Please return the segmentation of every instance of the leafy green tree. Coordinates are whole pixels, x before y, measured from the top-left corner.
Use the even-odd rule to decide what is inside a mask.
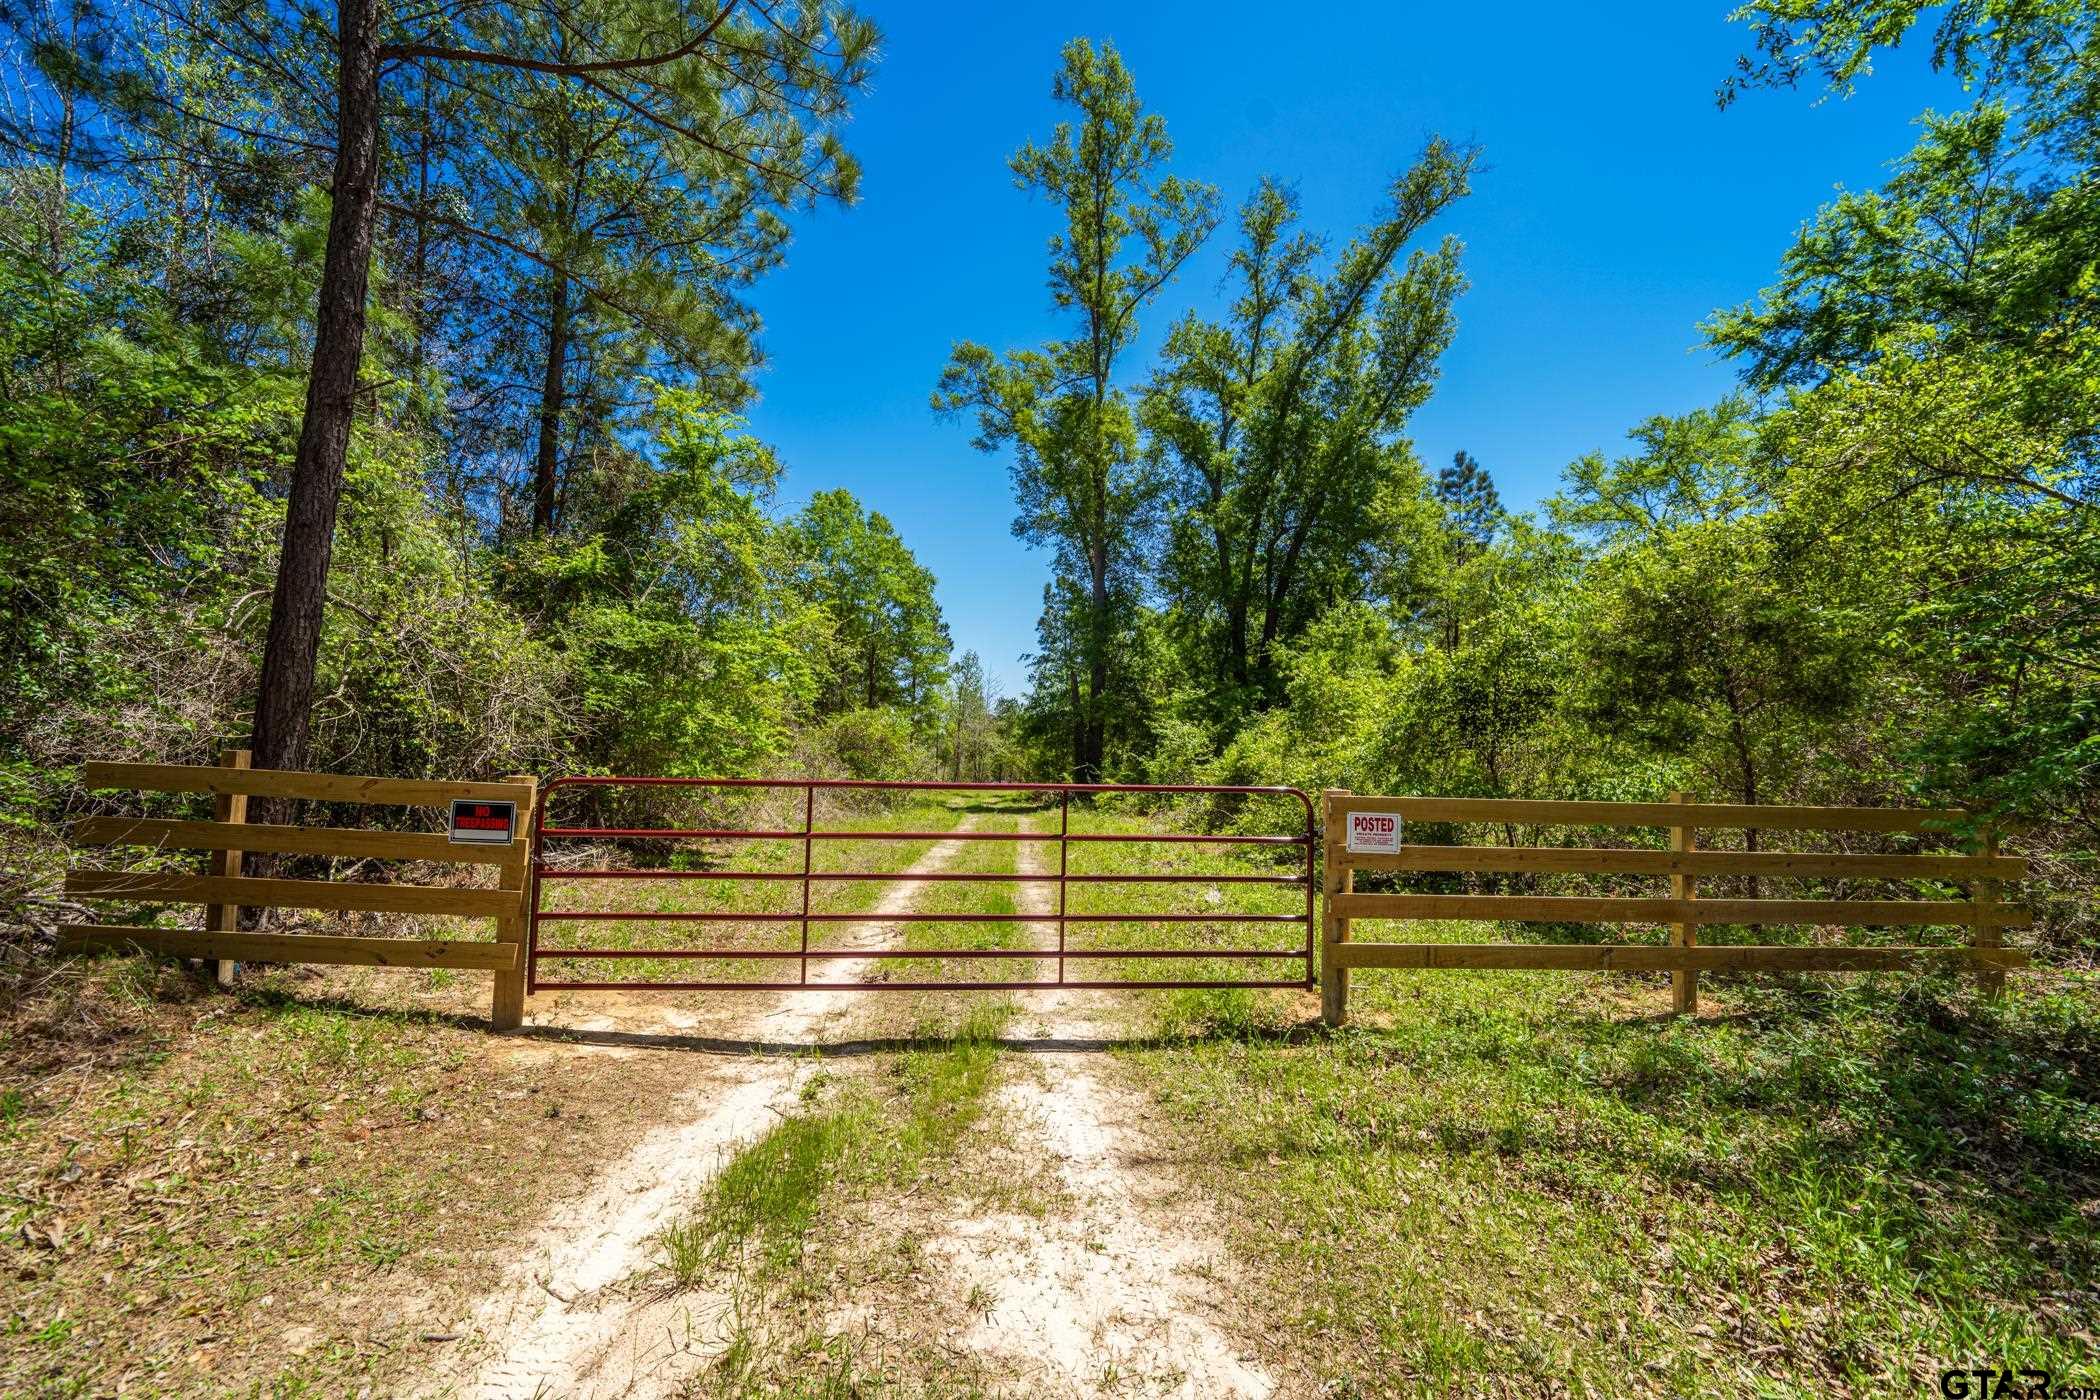
[[[848,491],[840,489],[817,493],[794,522],[801,559],[796,570],[800,595],[823,609],[833,628],[818,694],[818,712],[829,715],[857,708],[898,707],[922,719],[937,700],[950,648],[949,633],[934,595],[934,577],[917,560],[882,513],[867,511]]]
[[[949,679],[947,727],[948,773],[953,781],[986,781],[1008,776],[1007,767],[1011,761],[993,697],[985,677],[982,662],[975,651],[966,651],[956,662]]]
[[[1924,797],[1970,804],[1989,799],[2028,815],[2090,819],[2096,770],[2089,735],[2100,599],[2091,562],[2100,552],[2100,339],[2093,268],[2100,264],[2099,121],[2094,13],[2088,4],[1971,0],[1937,9],[1886,0],[1861,6],[1807,1],[1746,6],[1757,48],[1729,92],[1817,76],[1842,93],[1869,72],[1874,52],[1931,23],[1933,58],[1977,94],[1969,110],[1923,118],[1923,135],[1880,190],[1842,195],[1813,219],[1782,263],[1780,281],[1757,302],[1718,316],[1707,327],[1716,345],[1742,358],[1753,386],[1788,391],[1763,428],[1777,469],[1772,488],[1805,568],[1846,589],[1872,624],[1891,716],[1880,739],[1894,778]]]
[[[53,264],[49,168],[0,168],[0,451],[0,717],[0,740],[15,745],[53,708],[68,703],[116,707],[154,688],[155,677],[112,642],[134,627],[161,635],[175,618],[222,610],[251,576],[269,476],[288,444],[284,428],[297,404],[297,378],[281,369],[228,364],[209,335],[174,318],[155,284],[121,259],[125,228],[73,201],[62,204]],[[224,261],[246,265],[257,250],[239,243],[221,250]]]
[[[1216,225],[1215,191],[1163,172],[1173,150],[1162,117],[1144,112],[1127,68],[1114,47],[1076,39],[1066,46],[1052,95],[1078,110],[1079,126],[1059,123],[1048,146],[1026,145],[1011,160],[1018,184],[1046,195],[1064,214],[1067,230],[1050,241],[1050,282],[1055,308],[1077,318],[1073,336],[1001,358],[980,343],[959,342],[932,401],[937,411],[975,414],[981,451],[1013,447],[1019,538],[1054,550],[1058,575],[1077,584],[1062,594],[1055,630],[1073,649],[1057,648],[1059,673],[1070,686],[1072,771],[1084,781],[1103,772],[1118,616],[1134,606],[1143,582],[1143,547],[1157,485],[1141,456],[1134,413],[1115,373],[1138,332],[1137,313],[1160,292]]]
[[[368,323],[368,290],[382,208],[450,227],[529,261],[547,259],[497,231],[394,197],[400,108],[383,78],[411,69],[441,72],[461,86],[516,80],[532,90],[595,94],[666,140],[688,141],[785,208],[836,191],[852,170],[832,128],[845,98],[863,79],[874,40],[871,26],[835,3],[790,7],[759,0],[691,4],[684,0],[565,0],[552,7],[487,3],[462,9],[395,14],[372,0],[341,0],[332,10],[299,0],[286,6],[239,0],[232,5],[157,11],[268,99],[269,108],[238,134],[325,163],[330,200],[304,414],[288,483],[284,534],[263,657],[252,741],[258,765],[295,768],[304,758],[334,531],[358,405],[371,392],[360,381]],[[150,47],[122,29],[99,55],[88,42],[47,46],[38,56],[47,69],[94,70],[112,113],[176,113],[189,128],[220,132],[229,124],[185,109],[162,69],[132,57]],[[533,113],[514,102],[490,116],[528,123]],[[583,294],[618,298],[618,292],[577,280]],[[474,152],[453,151],[449,159],[471,171]]]
[[[1768,514],[1756,431],[1746,402],[1732,399],[1678,419],[1652,418],[1632,434],[1641,451],[1609,463],[1593,455],[1569,467],[1567,492],[1550,504],[1559,523],[1596,538],[1602,551],[1583,573],[1576,707],[1606,734],[1634,740],[1659,753],[1688,756],[1709,784],[1747,804],[1773,800],[1776,773],[1787,773],[1819,732],[1850,712],[1862,695],[1863,648],[1853,613],[1802,588],[1791,570],[1785,535]]]
[[[638,114],[612,92],[547,86],[537,74],[508,72],[477,83],[469,118],[490,135],[479,148],[474,207],[498,300],[489,310],[518,333],[504,337],[491,375],[469,376],[463,390],[474,394],[477,378],[516,385],[492,394],[493,403],[514,405],[531,419],[530,521],[535,534],[556,527],[564,463],[616,440],[643,408],[626,388],[638,376],[703,384],[722,407],[736,408],[751,392],[746,377],[757,365],[755,314],[739,293],[781,261],[789,231],[762,170],[750,163],[726,160],[687,115],[675,130]],[[809,194],[851,200],[858,168],[842,155],[824,172],[803,179]],[[812,93],[811,116],[826,123],[843,117],[846,88]],[[557,29],[546,37],[552,50],[567,52],[574,37]]]
[[[1276,180],[1264,180],[1240,211],[1241,245],[1230,262],[1238,293],[1226,323],[1190,316],[1174,327],[1145,400],[1145,425],[1171,465],[1172,523],[1162,582],[1182,621],[1194,629],[1227,707],[1273,703],[1281,692],[1274,654],[1336,601],[1359,594],[1366,550],[1377,534],[1375,502],[1398,479],[1420,475],[1401,431],[1433,388],[1439,358],[1455,331],[1453,304],[1462,286],[1455,240],[1399,258],[1421,230],[1469,189],[1475,154],[1433,140],[1413,167],[1392,183],[1386,215],[1346,247],[1323,275],[1320,241],[1296,231],[1296,201]]]
[[[693,776],[748,773],[787,750],[794,728],[814,705],[828,620],[823,609],[796,588],[797,538],[767,514],[780,469],[772,454],[693,389],[659,385],[652,420],[656,441],[650,457],[596,458],[568,530],[518,551],[510,562],[513,591],[536,610],[553,615],[552,636],[574,667],[593,760],[611,771]]]
[[[2087,0],[1771,0],[1748,0],[1732,16],[1749,24],[1753,43],[1720,93],[1724,107],[1752,89],[1797,87],[1807,78],[1820,78],[1829,94],[1848,97],[1871,70],[1876,51],[1896,48],[1931,15],[1931,63],[1988,100],[2000,93],[2020,93],[2024,124],[2049,146],[2070,159],[2085,161],[2093,154],[2096,81],[2100,78],[2094,55],[2096,12]]]
[[[1415,633],[1418,646],[1369,746],[1377,769],[1410,790],[1443,791],[1465,795],[1520,796],[1539,794],[1617,796],[1596,790],[1596,776],[1584,760],[1609,745],[1576,740],[1566,722],[1566,701],[1576,687],[1570,618],[1581,583],[1582,552],[1570,537],[1520,520],[1507,522],[1493,541],[1469,556],[1451,560],[1439,587],[1435,609]]]

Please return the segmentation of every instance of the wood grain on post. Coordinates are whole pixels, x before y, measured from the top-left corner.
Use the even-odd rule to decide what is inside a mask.
[[[491,1027],[499,1032],[515,1029],[522,1024],[526,991],[525,948],[527,924],[527,900],[531,897],[530,842],[523,839],[531,829],[538,795],[536,778],[531,775],[513,775],[505,781],[525,786],[526,796],[518,805],[515,838],[509,848],[515,856],[500,867],[499,888],[513,896],[508,912],[498,917],[497,941],[513,946],[518,955],[509,968],[496,971],[492,982]]]
[[[1672,971],[1673,1010],[1677,1014],[1695,1014],[1698,1006],[1698,971],[1689,968]],[[1670,876],[1671,896],[1674,900],[1688,902],[1696,896],[1696,877],[1686,873],[1674,873]],[[1696,827],[1675,826],[1670,829],[1670,849],[1676,853],[1686,853],[1696,849]],[[1671,924],[1671,944],[1678,947],[1691,947],[1697,943],[1696,924],[1688,920]],[[1674,804],[1688,804],[1689,794],[1680,791],[1671,793],[1670,801]]]
[[[1323,794],[1323,898],[1322,915],[1323,955],[1321,963],[1322,1017],[1325,1024],[1334,1029],[1346,1024],[1349,983],[1349,970],[1340,964],[1335,952],[1349,936],[1349,922],[1340,915],[1336,899],[1353,891],[1353,871],[1349,868],[1345,834],[1346,820],[1342,800],[1348,793],[1340,790],[1329,790]]]
[[[1995,949],[2002,946],[2004,922],[1999,911],[2000,882],[1995,878],[1986,877],[1975,880],[1971,886],[1972,900],[1976,907],[1976,917],[1973,925],[1972,944],[1979,949]],[[1985,998],[1995,999],[2003,995],[2005,980],[2002,968],[1986,965],[1978,977],[1978,989]],[[1999,856],[1997,827],[1986,827],[1981,853],[1987,860]]]
[[[228,792],[216,794],[214,801],[214,815],[218,823],[237,825],[247,822],[248,795]],[[234,904],[213,904],[206,907],[204,927],[211,932],[233,932],[239,929],[241,906]],[[221,878],[234,878],[241,875],[244,855],[242,849],[231,848],[214,853],[207,861],[207,872]],[[221,752],[218,765],[225,768],[245,770],[251,767],[252,753],[246,749],[232,749]],[[231,988],[238,965],[235,960],[220,958],[215,966],[218,986]]]

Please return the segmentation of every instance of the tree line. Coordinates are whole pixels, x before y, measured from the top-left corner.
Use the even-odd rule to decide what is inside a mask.
[[[1937,63],[1966,86],[1966,109],[1920,116],[1918,140],[1879,189],[1844,193],[1808,218],[1771,286],[1701,326],[1706,342],[1740,366],[1740,388],[1706,409],[1637,423],[1624,453],[1580,457],[1536,512],[1506,511],[1488,469],[1465,452],[1432,471],[1406,435],[1458,327],[1464,249],[1438,226],[1482,174],[1478,152],[1435,138],[1386,187],[1369,222],[1344,237],[1305,228],[1288,178],[1262,179],[1228,216],[1217,190],[1174,169],[1172,141],[1114,47],[1073,41],[1055,80],[1069,119],[1012,157],[1016,180],[1057,210],[1048,274],[1063,337],[1006,352],[961,340],[932,397],[1011,468],[1017,534],[1053,557],[1020,730],[1039,768],[1076,777],[1264,782],[1469,795],[1651,797],[1676,787],[1740,801],[1947,801],[2056,825],[2070,849],[2092,849],[2100,801],[2100,535],[2095,526],[2100,181],[2093,9],[2078,3],[2009,8],[1979,3],[1948,6],[1929,35]],[[1750,48],[1719,99],[1819,82],[1842,95],[1919,20],[1917,5],[1748,4]],[[1230,240],[1219,305],[1175,320],[1149,363],[1138,361],[1139,320],[1198,247]]]
[[[1047,269],[1060,336],[1011,351],[959,340],[932,396],[1013,474],[1016,535],[1053,558],[1023,699],[993,697],[976,657],[953,658],[930,576],[887,520],[841,490],[781,509],[778,458],[738,421],[762,367],[749,289],[784,260],[797,215],[854,198],[860,172],[841,131],[875,61],[875,26],[845,5],[774,0],[565,0],[398,9],[369,0],[11,0],[0,147],[0,803],[9,831],[45,833],[77,760],[111,752],[196,760],[248,732],[259,764],[377,771],[801,772],[1254,781],[1479,794],[1648,797],[1676,786],[1748,800],[1953,800],[2055,825],[2066,849],[2092,849],[2100,739],[2100,555],[2094,529],[2096,180],[2091,6],[1808,1],[1746,5],[1747,51],[1719,96],[1866,81],[1874,58],[1921,26],[1967,105],[1929,114],[1884,183],[1814,210],[1766,289],[1705,322],[1706,341],[1741,367],[1738,391],[1699,411],[1635,424],[1627,450],[1568,463],[1559,492],[1530,513],[1505,510],[1488,462],[1423,463],[1407,434],[1460,327],[1465,251],[1443,228],[1484,174],[1478,151],[1433,138],[1389,180],[1356,230],[1308,229],[1285,170],[1234,198],[1177,167],[1170,133],[1113,47],[1073,40],[1052,81],[1069,119],[1013,155],[1013,174],[1058,214]],[[1210,243],[1227,244],[1225,291],[1146,340],[1161,291]]]
[[[0,114],[0,803],[10,830],[45,832],[79,759],[117,754],[197,761],[247,734],[257,765],[378,772],[627,771],[668,773],[1010,771],[979,665],[954,665],[932,578],[886,518],[845,491],[822,491],[791,513],[776,500],[782,463],[737,420],[761,366],[748,290],[783,260],[796,214],[853,199],[859,174],[839,131],[874,59],[875,27],[847,6],[756,0],[623,0],[421,7],[238,0],[27,1],[0,9],[9,58]]]

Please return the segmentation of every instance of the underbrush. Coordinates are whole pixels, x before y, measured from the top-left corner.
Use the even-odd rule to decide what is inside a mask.
[[[1913,1393],[1953,1365],[2031,1367],[2085,1380],[2100,1354],[2100,1019],[2089,980],[2019,976],[2002,1004],[1979,1000],[1967,983],[1928,977],[1708,978],[1706,1015],[1670,1020],[1664,984],[1554,973],[1356,974],[1350,1030],[1308,1035],[1301,1001],[1189,992],[1162,1006],[1162,1043],[1135,1056],[1222,1193],[1248,1203],[1240,1244],[1263,1259],[1280,1322],[1307,1335],[1319,1370],[1340,1394],[1572,1385],[1604,1391]]]

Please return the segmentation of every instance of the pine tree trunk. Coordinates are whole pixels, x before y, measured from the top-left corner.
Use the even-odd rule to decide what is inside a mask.
[[[548,343],[543,382],[534,483],[533,535],[541,537],[554,529],[558,494],[558,451],[561,422],[565,404],[565,368],[568,334],[568,279],[558,272],[553,276],[549,299]]]
[[[299,768],[305,762],[333,536],[352,427],[366,322],[366,300],[376,212],[379,109],[377,0],[342,0],[339,11],[338,133],[331,212],[318,305],[315,342],[304,417],[289,490],[281,554],[261,668],[252,737],[253,761],[257,768]]]

